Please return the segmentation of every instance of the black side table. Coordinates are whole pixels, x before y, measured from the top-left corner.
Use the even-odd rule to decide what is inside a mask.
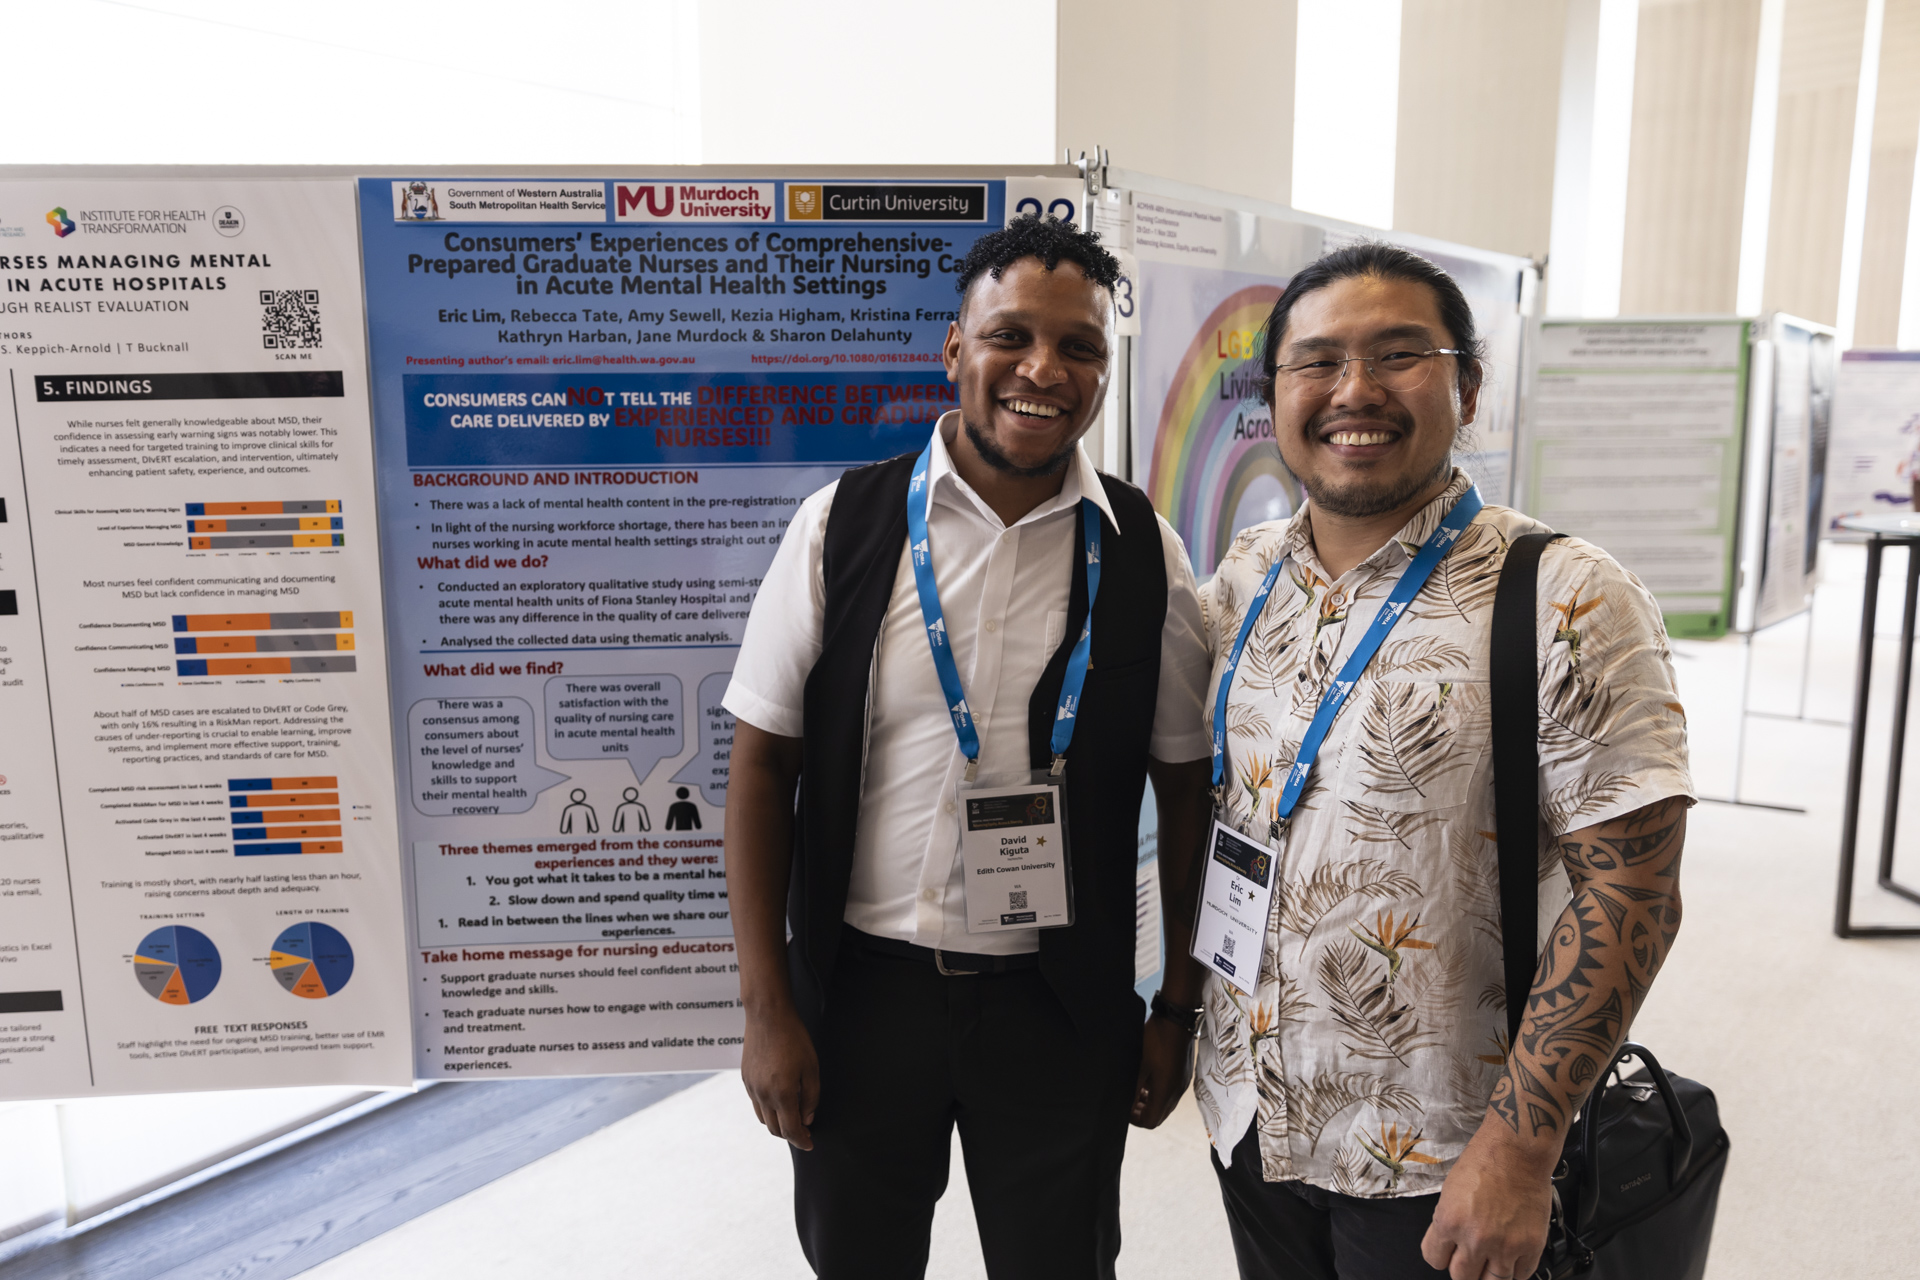
[[[1920,905],[1920,892],[1896,881],[1892,875],[1916,630],[1916,607],[1920,602],[1920,514],[1890,514],[1842,518],[1841,527],[1869,534],[1844,813],[1834,929],[1839,937],[1920,937],[1920,926],[1855,925],[1851,919],[1877,603],[1883,551],[1889,545],[1899,545],[1906,550],[1906,575],[1886,793],[1876,880],[1881,888]]]

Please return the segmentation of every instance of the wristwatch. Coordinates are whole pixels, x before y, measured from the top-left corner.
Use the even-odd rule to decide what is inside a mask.
[[[1196,1035],[1202,1008],[1176,1005],[1167,1000],[1161,993],[1156,991],[1149,1003],[1152,1015],[1167,1019],[1183,1029],[1188,1035]]]

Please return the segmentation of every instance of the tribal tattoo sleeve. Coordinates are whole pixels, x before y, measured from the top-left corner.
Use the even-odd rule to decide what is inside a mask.
[[[1672,945],[1681,920],[1679,873],[1688,801],[1673,796],[1618,818],[1566,834],[1558,842],[1574,891],[1543,950],[1518,1035],[1489,1105],[1491,1113],[1524,1139],[1563,1142],[1573,1118],[1624,1039]]]

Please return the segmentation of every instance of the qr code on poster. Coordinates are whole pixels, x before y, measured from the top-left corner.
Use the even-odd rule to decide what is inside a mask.
[[[265,348],[275,350],[310,349],[322,346],[322,337],[318,290],[260,290],[259,299],[263,309],[262,324],[263,344]]]
[[[1028,892],[1024,890],[1009,891],[1009,910],[1023,910],[1028,908]]]
[[[1235,938],[1230,932],[1222,936],[1221,949],[1223,954],[1230,957],[1235,953]]]

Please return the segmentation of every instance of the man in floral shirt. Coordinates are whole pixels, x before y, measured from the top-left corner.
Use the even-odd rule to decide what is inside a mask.
[[[1275,806],[1314,711],[1410,560],[1472,483],[1450,463],[1457,431],[1473,418],[1481,378],[1471,312],[1452,279],[1425,259],[1391,246],[1365,243],[1333,252],[1294,277],[1268,323],[1264,360],[1279,449],[1310,498],[1296,517],[1244,530],[1203,593],[1215,663],[1209,709],[1246,612],[1271,566],[1284,562],[1234,673],[1227,703],[1221,820],[1276,850],[1275,888],[1255,998],[1206,980],[1196,1081],[1244,1277],[1450,1275],[1456,1280],[1528,1276],[1546,1240],[1550,1174],[1573,1116],[1623,1037],[1679,927],[1678,867],[1690,792],[1684,724],[1659,611],[1643,586],[1601,549],[1573,538],[1552,543],[1541,560],[1538,602],[1542,958],[1516,1047],[1506,1044],[1489,724],[1489,627],[1498,576],[1512,538],[1544,527],[1509,508],[1484,507],[1433,571],[1338,713],[1289,820],[1274,826]],[[1190,961],[1168,975],[1172,998],[1196,991],[1201,971]]]

